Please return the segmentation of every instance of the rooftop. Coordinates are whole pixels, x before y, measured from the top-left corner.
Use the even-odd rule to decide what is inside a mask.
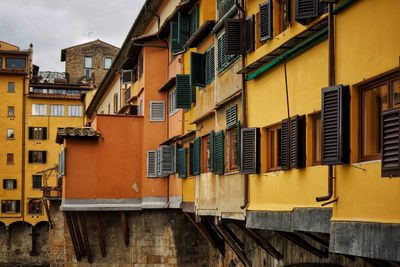
[[[90,127],[85,127],[81,128],[77,127],[67,127],[65,128],[58,128],[57,131],[56,141],[57,143],[62,144],[65,138],[69,137],[80,138],[92,138],[96,139],[100,136],[100,132],[99,132],[94,129]]]

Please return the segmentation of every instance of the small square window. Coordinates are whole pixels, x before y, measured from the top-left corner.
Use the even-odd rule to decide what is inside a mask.
[[[322,146],[321,131],[322,133],[321,124],[321,113],[319,113],[312,116],[312,160],[313,160],[312,164],[315,165],[320,165],[321,163],[321,158],[322,152],[321,150]]]
[[[15,110],[14,106],[8,106],[7,112],[7,116],[10,117],[15,117]]]
[[[14,139],[15,137],[15,130],[13,129],[7,129],[7,139]]]
[[[14,93],[15,91],[15,82],[8,82],[8,91],[6,92],[10,93]]]
[[[14,163],[14,154],[12,153],[7,153],[7,165],[13,165]]]
[[[112,58],[110,57],[105,57],[104,60],[104,69],[110,69],[110,68],[112,64]]]
[[[93,61],[91,56],[85,56],[84,61],[84,68],[87,69],[92,69],[93,67]]]

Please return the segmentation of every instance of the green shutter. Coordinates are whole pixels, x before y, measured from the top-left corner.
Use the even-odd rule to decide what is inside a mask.
[[[179,12],[178,15],[178,42],[181,46],[183,48],[190,36],[190,19],[188,15],[184,14],[181,12]]]
[[[186,152],[186,148],[180,148],[178,151],[178,177],[181,178],[186,178],[187,176],[187,164],[186,159],[187,161]]]
[[[215,136],[214,131],[211,131],[209,135],[209,139],[210,147],[208,163],[208,170],[210,171],[214,171],[214,160],[215,142],[214,138]]]
[[[241,162],[241,128],[240,121],[237,121],[236,128],[237,126],[237,147],[236,149],[237,153],[236,158],[237,162],[237,166],[238,170],[240,170]]]
[[[176,103],[177,108],[191,108],[191,92],[192,88],[190,82],[190,75],[181,74],[177,74],[176,77],[176,99],[177,105]]]
[[[215,76],[215,57],[214,46],[210,46],[212,47],[206,52],[206,83],[208,84],[212,82],[214,80]]]
[[[179,42],[179,34],[178,23],[175,21],[171,21],[170,24],[170,29],[171,45],[171,49],[172,53],[176,53],[182,51],[182,47]]]
[[[204,54],[192,52],[190,54],[190,61],[191,79],[191,83],[194,87],[195,86],[205,87],[206,83],[206,72],[205,68],[206,62],[205,63],[206,58],[205,54]]]
[[[201,152],[201,138],[197,138],[194,140],[193,149],[193,175],[200,175],[200,170]]]
[[[215,137],[214,144],[215,142],[214,151],[214,169],[216,174],[220,175],[224,173],[224,133],[222,130],[216,133],[215,132]]]
[[[193,165],[194,167],[193,162],[193,143],[190,143],[189,146],[189,176],[192,176],[193,174]]]

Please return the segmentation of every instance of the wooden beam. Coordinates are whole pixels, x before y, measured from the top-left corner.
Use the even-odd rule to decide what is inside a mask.
[[[82,232],[83,240],[84,245],[87,256],[88,261],[89,263],[93,263],[93,256],[92,254],[88,236],[87,231],[86,224],[84,216],[85,215],[81,212],[79,212],[78,215]]]
[[[69,231],[71,238],[73,246],[73,247],[77,261],[80,261],[81,259],[81,255],[78,246],[75,234],[75,231],[74,231],[72,222],[70,212],[65,212],[65,214]]]
[[[77,242],[78,248],[80,252],[81,257],[85,257],[86,256],[86,252],[84,246],[80,230],[79,225],[77,218],[76,212],[70,212],[72,222]]]
[[[42,199],[43,204],[45,208],[45,210],[47,217],[50,227],[50,229],[53,229],[53,224],[49,209],[48,203],[46,199]]]
[[[96,211],[96,227],[99,243],[100,249],[102,256],[102,257],[106,257],[106,253],[105,242],[103,236],[102,228],[101,226],[100,217],[98,213]]]
[[[127,222],[126,215],[125,211],[120,211],[121,224],[123,232],[125,246],[128,247],[129,247],[129,228]]]
[[[221,226],[224,230],[225,231],[226,231],[228,235],[232,237],[232,238],[239,247],[243,250],[244,250],[244,244],[229,227],[225,224],[221,224]]]
[[[310,244],[305,240],[300,237],[294,233],[288,232],[277,231],[281,236],[285,238],[302,248],[308,251],[316,256],[320,258],[328,257],[329,253],[328,251],[323,251],[316,248]]]
[[[274,247],[266,240],[256,232],[250,228],[246,228],[241,222],[234,220],[233,222],[233,220],[229,222],[231,222],[235,224],[237,226],[253,240],[254,242],[275,259],[279,260],[283,259],[283,255]]]

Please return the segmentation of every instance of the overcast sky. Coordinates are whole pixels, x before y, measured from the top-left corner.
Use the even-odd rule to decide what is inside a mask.
[[[145,0],[0,0],[0,40],[14,44],[23,49],[29,48],[29,44],[33,43],[33,63],[39,66],[41,71],[64,71],[64,63],[60,61],[61,49],[97,39],[100,39],[113,45],[120,47],[143,4]],[[92,31],[90,38],[86,35]]]

